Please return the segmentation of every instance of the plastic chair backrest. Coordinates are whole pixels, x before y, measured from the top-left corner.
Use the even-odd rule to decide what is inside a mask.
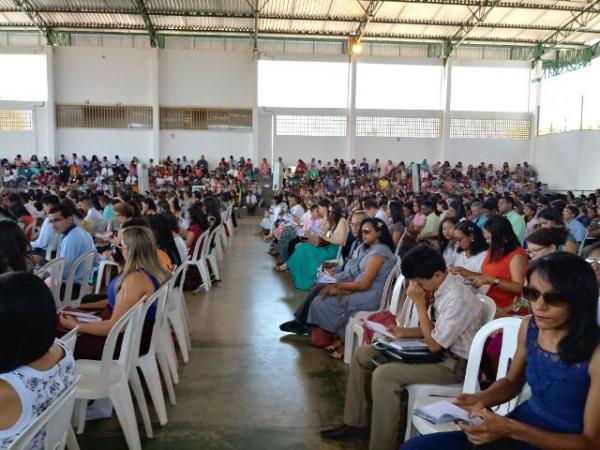
[[[156,310],[155,321],[153,326],[151,339],[150,348],[155,348],[156,340],[160,338],[160,331],[163,326],[166,319],[165,309],[167,302],[167,298],[173,277],[164,284],[151,296],[144,302],[144,308],[142,316],[144,320],[149,310],[153,304],[156,304]],[[138,333],[136,346],[139,350],[141,339],[141,333]]]
[[[77,377],[73,384],[68,387],[61,395],[50,404],[48,408],[32,421],[19,435],[9,448],[11,450],[24,450],[29,448],[32,440],[43,428],[46,432],[43,449],[46,450],[64,450],[67,440],[68,430],[71,425],[70,421],[73,410],[77,385],[79,381],[79,377]]]
[[[60,249],[62,243],[63,235],[61,234],[56,234],[54,238],[47,248],[46,251],[45,259],[48,261],[52,260],[52,252],[55,251],[56,253],[55,257],[59,257]]]
[[[50,285],[49,287],[52,293],[57,309],[58,310],[61,306],[60,292],[62,283],[65,265],[65,257],[60,257],[51,261],[35,272],[36,275],[43,279],[49,276]]]
[[[400,272],[395,281],[390,302],[388,309],[392,314],[397,315],[398,311],[398,307],[400,303],[400,297],[401,297],[405,282],[405,277]]]
[[[185,277],[187,269],[187,264],[182,264],[174,270],[170,283],[169,291],[168,296],[169,298],[167,302],[178,302],[182,301],[183,297],[183,290]]]
[[[82,297],[88,293],[89,287],[88,281],[91,275],[96,254],[95,251],[89,251],[75,260],[68,273],[64,291],[61,301],[61,307],[68,306],[76,307],[80,304]],[[80,266],[83,266],[83,276],[79,294],[77,298],[72,299],[72,291],[74,280]]]
[[[399,326],[404,327],[408,327],[410,328],[419,326],[419,317],[413,302],[409,297],[406,297],[399,316],[398,315],[398,320]]]
[[[388,305],[388,301],[390,298],[392,289],[399,274],[400,270],[397,263],[392,269],[388,275],[385,282],[382,293],[379,310],[384,310]]]
[[[211,231],[210,231],[206,240],[206,242],[202,249],[203,251],[203,256],[204,258],[208,258],[208,256],[211,252],[211,243],[214,241],[217,230],[218,227],[216,227]]]
[[[519,328],[523,319],[515,317],[507,317],[494,320],[484,325],[476,334],[473,340],[470,350],[463,388],[463,392],[468,393],[475,393],[479,391],[479,371],[486,341],[492,334],[502,330],[503,334],[501,352],[498,364],[498,370],[496,375],[496,379],[503,378],[507,373],[510,362],[514,356],[517,348]]]
[[[77,326],[76,326],[67,333],[60,338],[60,339],[70,351],[72,353],[74,352],[78,335],[78,331],[79,327]]]
[[[105,280],[107,288],[110,282],[108,278],[111,272],[104,270],[108,267],[119,267],[114,261],[104,260],[100,262],[98,269],[97,278],[95,289],[96,294],[100,293],[101,287]]]
[[[487,323],[493,320],[495,316],[496,312],[496,305],[493,299],[486,295],[478,293],[477,296],[482,303],[484,304],[483,323]]]
[[[123,335],[118,364],[124,367],[124,377],[128,378],[130,369],[134,360],[139,351],[139,345],[135,350],[134,348],[136,337],[136,333],[141,333],[143,322],[139,319],[144,317],[142,314],[144,307],[144,297],[120,318],[116,321],[108,335],[104,345],[101,361],[100,374],[99,380],[102,385],[97,388],[101,389],[106,388],[109,378],[110,367],[114,364],[113,358],[118,340],[123,331]],[[131,326],[126,325],[131,324]]]
[[[193,250],[191,258],[189,258],[189,262],[194,262],[201,258],[203,255],[203,251],[206,240],[209,234],[209,230],[205,230],[197,240]]]
[[[588,231],[586,228],[586,232],[584,236],[584,237],[579,246],[578,253],[578,255],[582,256],[584,247],[585,247],[585,243],[588,237]]]

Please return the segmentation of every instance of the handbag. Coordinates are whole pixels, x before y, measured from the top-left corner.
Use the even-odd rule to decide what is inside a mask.
[[[396,319],[395,315],[390,312],[386,310],[377,312],[368,316],[367,320],[374,322],[379,323],[387,327],[396,324]],[[374,332],[365,325],[363,325],[363,338],[362,345],[368,345],[372,343]]]
[[[317,326],[313,326],[311,330],[310,338],[311,344],[315,347],[320,348],[324,348],[332,344],[334,339],[333,334],[326,331]]]

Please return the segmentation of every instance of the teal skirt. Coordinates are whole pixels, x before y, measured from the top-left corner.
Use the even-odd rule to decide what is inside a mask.
[[[295,248],[294,252],[286,264],[291,273],[293,281],[296,287],[301,290],[309,290],[315,281],[318,269],[321,264],[327,260],[336,258],[339,246],[337,245],[330,245],[322,247],[317,247],[308,243],[300,243]]]

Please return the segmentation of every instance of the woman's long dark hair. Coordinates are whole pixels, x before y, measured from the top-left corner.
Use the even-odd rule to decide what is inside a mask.
[[[388,246],[392,253],[395,252],[395,245],[392,237],[387,226],[383,220],[376,218],[368,217],[363,220],[360,227],[361,233],[361,239],[362,237],[362,228],[366,223],[371,224],[375,231],[380,232],[379,243],[383,244]]]
[[[147,217],[147,220],[155,236],[157,247],[165,252],[168,256],[173,265],[178,266],[182,263],[180,255],[173,237],[172,228],[168,218],[162,214],[155,214]]]
[[[10,220],[0,220],[0,273],[6,271],[10,268],[13,271],[27,271],[27,263],[28,253],[30,246],[29,242],[24,232],[17,223]]]
[[[490,251],[491,261],[495,262],[501,260],[504,256],[509,254],[521,246],[514,232],[511,224],[509,220],[502,216],[494,215],[485,223],[484,228],[492,235]]]
[[[471,237],[472,240],[470,246],[470,250],[473,255],[476,255],[483,251],[486,251],[489,247],[484,237],[481,229],[473,222],[469,220],[459,221],[455,226],[455,229],[460,231],[466,236]],[[459,246],[457,250],[459,253],[463,251]]]
[[[438,232],[438,240],[440,247],[440,253],[444,254],[444,252],[448,246],[450,241],[444,237],[442,230],[445,223],[449,222],[456,226],[457,223],[458,225],[459,219],[456,217],[448,217],[443,220],[440,224]]]
[[[3,344],[3,350],[0,354],[0,373],[8,373],[21,366],[30,364],[46,354],[54,342],[58,318],[52,293],[43,281],[34,274],[22,272],[10,272],[0,276],[0,340]]]
[[[390,201],[388,207],[389,207],[392,220],[392,224],[401,223],[405,228],[406,224],[403,209],[402,203],[398,201]]]
[[[221,214],[219,208],[218,202],[215,198],[211,196],[207,196],[204,200],[204,205],[206,209],[207,213],[212,222],[211,230],[213,229],[221,223]]]
[[[25,207],[21,198],[18,194],[11,194],[8,198],[11,203],[10,209],[12,213],[15,217],[19,218],[23,216],[30,215],[29,211]]]
[[[329,218],[330,230],[335,230],[341,219],[344,215],[344,211],[340,203],[336,202],[331,202],[331,210],[328,217]]]
[[[199,225],[203,232],[207,230],[209,226],[208,225],[208,221],[206,215],[199,204],[193,204],[188,210],[188,214],[190,221],[190,225],[195,224]]]
[[[569,306],[570,314],[568,323],[569,333],[558,344],[559,356],[566,364],[571,364],[588,361],[600,342],[600,328],[597,323],[598,297],[598,286],[595,274],[591,266],[583,259],[573,254],[565,252],[555,252],[544,256],[532,262],[527,272],[527,282],[535,272],[543,279],[551,284],[554,291],[558,292]]]

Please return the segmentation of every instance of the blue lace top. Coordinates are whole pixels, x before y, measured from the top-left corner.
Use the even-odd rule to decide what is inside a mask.
[[[527,331],[527,358],[526,379],[532,391],[531,398],[516,409],[510,414],[512,418],[547,431],[570,433],[581,433],[583,429],[583,422],[584,410],[590,386],[590,379],[588,371],[589,361],[569,365],[562,361],[557,353],[552,353],[541,348],[538,342],[538,328],[532,316]]]

